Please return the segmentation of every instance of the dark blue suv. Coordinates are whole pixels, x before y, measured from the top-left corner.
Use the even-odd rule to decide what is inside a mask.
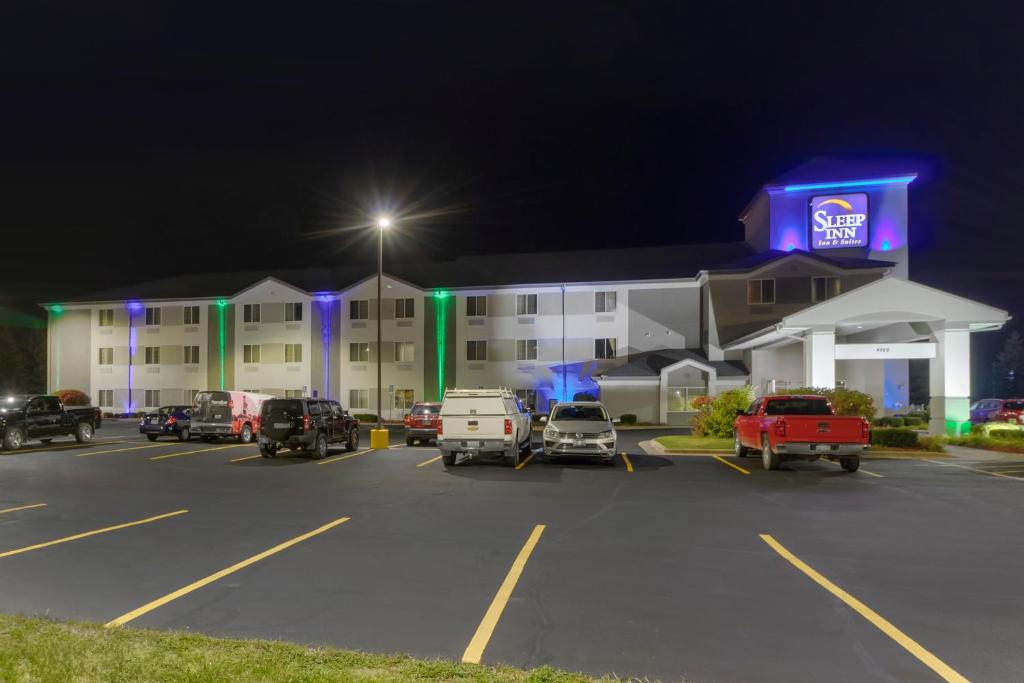
[[[180,441],[188,441],[190,437],[190,422],[192,414],[192,406],[165,406],[144,416],[139,424],[139,431],[147,436],[150,441],[154,441],[161,436],[174,436]]]

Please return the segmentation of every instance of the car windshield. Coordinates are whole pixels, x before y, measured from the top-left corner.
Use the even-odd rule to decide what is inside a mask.
[[[1024,401],[1006,401],[1003,405],[1003,410],[1008,410],[1017,411],[1024,410]]]
[[[765,415],[810,415],[814,416],[829,415],[833,415],[826,400],[820,399],[792,398],[794,399],[782,399],[772,400],[768,402],[765,410]]]
[[[607,421],[607,416],[602,406],[562,406],[557,408],[552,419],[554,421]]]
[[[300,400],[290,399],[292,400],[273,400],[265,402],[262,409],[264,417],[269,416],[273,419],[289,419],[303,416],[303,406]]]
[[[418,405],[413,407],[412,414],[415,415],[437,415],[440,411],[440,407],[435,405]]]

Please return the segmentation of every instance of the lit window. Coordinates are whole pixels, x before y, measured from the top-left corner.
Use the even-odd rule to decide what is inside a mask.
[[[114,309],[100,309],[98,312],[98,325],[101,327],[109,327],[113,326],[114,316]]]
[[[256,364],[260,363],[261,351],[260,345],[247,345],[243,345],[243,363]]]
[[[595,359],[612,359],[616,357],[616,338],[601,338],[599,339],[595,339]]]
[[[837,277],[831,277],[823,276],[821,277],[812,277],[812,302],[816,303],[830,299],[840,294],[840,279]]]
[[[302,344],[285,344],[285,363],[298,363],[302,362]]]
[[[285,303],[285,322],[295,322],[302,321],[303,311],[303,304],[300,302],[296,303]]]
[[[243,323],[261,323],[261,304],[244,304],[243,309]]]
[[[350,362],[369,362],[369,343],[363,342],[354,342],[350,344]]]
[[[394,395],[394,408],[404,410],[411,409],[415,402],[414,395],[414,391],[411,389],[396,389]]]
[[[537,340],[532,339],[530,340],[516,340],[516,352],[518,361],[537,360]]]
[[[98,365],[113,365],[113,347],[98,348]]]
[[[158,326],[161,324],[161,308],[157,307],[147,307],[145,310],[145,325]]]
[[[395,362],[410,362],[414,361],[415,353],[415,342],[395,342]]]
[[[303,394],[301,390],[295,389],[286,389],[284,393],[285,393],[285,398],[301,398]]]
[[[521,294],[517,296],[517,315],[537,315],[537,294]]]
[[[395,319],[414,318],[414,298],[401,298],[395,300]]]
[[[747,281],[747,304],[775,304],[775,279],[752,279]]]
[[[362,300],[354,300],[350,301],[350,320],[369,320],[369,300],[364,299]]]
[[[469,340],[467,343],[467,361],[487,361],[487,340]]]
[[[474,317],[482,317],[487,315],[487,297],[484,295],[480,295],[476,296],[466,296],[467,310],[467,316]]]
[[[160,364],[160,347],[147,346],[145,349],[145,364]]]
[[[98,405],[101,407],[112,407],[114,402],[113,397],[113,390],[107,389],[98,391]]]
[[[595,312],[600,313],[608,313],[616,311],[616,302],[617,296],[615,291],[600,291],[595,293]]]

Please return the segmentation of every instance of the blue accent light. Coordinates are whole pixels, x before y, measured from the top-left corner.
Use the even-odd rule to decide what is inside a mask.
[[[320,309],[321,325],[322,357],[323,374],[322,378],[324,398],[330,399],[330,354],[331,340],[333,335],[332,326],[332,307],[333,301],[331,295],[320,294],[315,296]]]
[[[891,249],[891,245],[889,241],[888,240],[884,240],[881,245],[881,250],[884,251],[888,251]]]
[[[838,188],[862,187],[904,183],[908,183],[913,181],[918,176],[914,175],[896,177],[858,180],[814,183],[791,185],[787,185],[783,187],[783,191],[790,192]]]
[[[795,249],[795,245],[793,243],[789,243],[786,248],[786,251],[792,251]]]

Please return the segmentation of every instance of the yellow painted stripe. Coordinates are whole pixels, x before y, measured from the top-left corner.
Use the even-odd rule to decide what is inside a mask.
[[[240,447],[246,446],[250,446],[253,444],[232,444],[228,445],[208,448],[184,451],[166,454],[158,456],[150,457],[149,460],[158,460],[207,452]]]
[[[82,457],[102,454],[131,451],[152,448],[172,446],[178,444],[169,442],[167,443],[158,443],[141,446],[108,450],[104,451],[96,451],[76,454],[76,457]]]
[[[428,465],[441,459],[443,455],[439,455],[420,463],[415,466],[422,467]]]
[[[164,514],[144,519],[86,532],[67,537],[61,538],[46,542],[12,550],[0,553],[0,558],[11,556],[39,549],[96,535],[152,522],[187,513],[189,510],[180,510],[173,512]]]
[[[462,658],[463,663],[480,663],[484,651],[522,573],[529,558],[546,527],[539,524],[535,527],[515,559],[510,569],[465,651]]]
[[[90,448],[96,445],[106,445],[128,442],[124,440],[106,440],[104,441],[91,441],[87,443],[76,443],[59,446],[54,446],[41,448],[25,449],[21,449],[14,451],[4,451],[1,455],[9,455],[24,454],[38,452],[45,452],[57,450]]]
[[[236,458],[229,460],[230,463],[239,462],[248,460],[262,457],[261,453],[255,455],[247,456]]]
[[[769,534],[759,534],[760,538],[781,556],[823,588],[834,595],[884,633],[891,638],[948,682],[969,683],[966,679],[896,627],[857,599],[843,590],[791,553]]]
[[[142,606],[106,623],[104,627],[111,628],[121,626],[172,601],[264,559],[348,521],[350,517],[342,517],[309,532],[302,534],[201,579],[187,585],[175,591]]]
[[[944,466],[955,467],[996,477],[999,477],[1012,480],[1024,481],[1022,478],[1008,475],[997,472],[994,472],[953,463],[942,462],[929,459],[922,459],[922,461]]]
[[[620,454],[626,466],[628,472],[633,472],[633,466],[628,456],[625,452],[623,452]]]
[[[528,456],[517,465],[514,469],[519,470],[525,467],[530,461],[534,457],[535,453],[532,453]]]
[[[48,506],[46,503],[40,503],[38,504],[34,504],[26,505],[4,509],[0,510],[0,514],[7,513],[36,508]]]
[[[750,475],[750,471],[733,463],[718,455],[714,455],[710,456],[722,463],[746,475]]]
[[[351,458],[370,452],[375,449],[366,449],[362,451],[359,451],[335,458],[322,460],[317,462],[316,464],[321,465],[331,464],[337,462]]]

